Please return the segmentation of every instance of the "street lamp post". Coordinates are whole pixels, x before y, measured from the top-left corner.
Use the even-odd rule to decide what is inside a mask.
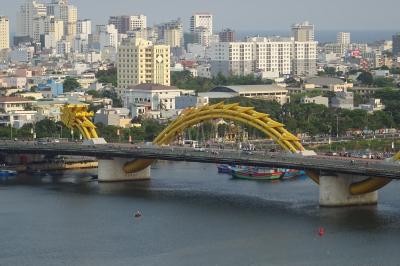
[[[336,126],[337,140],[339,139],[339,117],[340,116],[336,115],[337,120],[336,123],[337,121]]]
[[[63,126],[62,125],[58,125],[56,126],[60,128],[60,139],[64,138],[63,137]]]

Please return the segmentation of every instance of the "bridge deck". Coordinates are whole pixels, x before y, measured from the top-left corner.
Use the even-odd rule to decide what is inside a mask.
[[[276,153],[254,152],[250,154],[243,152],[231,150],[219,150],[215,152],[208,150],[201,152],[190,149],[171,147],[148,147],[134,145],[118,144],[94,145],[85,146],[81,144],[69,143],[55,143],[43,145],[38,145],[32,142],[6,142],[0,144],[0,152],[12,154],[36,154],[59,155],[68,155],[91,156],[104,159],[118,158],[147,159],[153,159],[175,161],[183,161],[209,163],[222,163],[285,168],[305,170],[314,170],[320,172],[325,172],[349,174],[361,176],[389,178],[394,179],[400,179],[400,164],[383,161],[320,156],[311,156],[307,157],[299,155],[286,153]]]

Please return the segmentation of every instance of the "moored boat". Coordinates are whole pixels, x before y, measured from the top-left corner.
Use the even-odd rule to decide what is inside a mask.
[[[232,170],[231,171],[231,166],[227,164],[219,164],[217,165],[218,171],[218,173],[230,174]]]
[[[233,178],[250,180],[276,180],[281,178],[284,176],[285,172],[279,169],[267,168],[250,167],[244,168],[231,167],[232,175]]]
[[[286,178],[293,178],[305,175],[305,172],[301,170],[289,169],[285,169],[285,173],[283,177]]]
[[[0,181],[5,181],[9,180],[9,179],[14,177],[17,176],[17,172],[12,170],[0,170]]]

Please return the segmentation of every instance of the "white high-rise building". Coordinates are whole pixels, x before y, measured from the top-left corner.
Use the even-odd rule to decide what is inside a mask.
[[[192,34],[194,34],[196,30],[196,28],[201,27],[205,27],[203,28],[207,29],[209,36],[212,36],[213,34],[213,15],[209,13],[197,13],[193,15],[190,20],[190,29]]]
[[[64,25],[62,20],[57,19],[53,16],[47,16],[45,17],[41,16],[43,17],[38,17],[34,18],[33,23],[33,40],[36,42],[42,42],[41,37],[44,35],[50,35],[46,38],[51,38],[52,42],[57,42],[63,38],[64,34]],[[49,48],[48,46],[45,47]]]
[[[147,28],[147,16],[141,14],[139,15],[130,16],[129,23],[129,30],[142,29]]]
[[[100,50],[101,50],[106,47],[111,47],[109,46],[116,48],[118,47],[118,31],[115,27],[115,25],[102,25],[98,27],[99,33],[98,31],[99,37]]]
[[[164,34],[164,43],[168,45],[172,48],[179,47],[181,47],[182,43],[182,28],[174,27],[173,29],[172,27],[170,28],[165,29]]]
[[[213,77],[220,73],[226,76],[237,75],[242,76],[252,74],[256,72],[261,72],[271,76],[279,77],[292,74],[300,76],[311,76],[316,74],[316,56],[317,42],[297,42],[292,38],[275,38],[256,37],[252,38],[248,38],[246,42],[230,42],[212,43],[209,49],[209,53],[211,61],[211,70]]]
[[[21,5],[19,10],[17,14],[17,27],[16,36],[21,37],[27,37],[34,38],[34,29],[33,31],[34,23],[34,19],[38,17],[45,17],[47,14],[47,9],[45,5],[32,0],[26,0],[26,2]]]
[[[195,43],[201,44],[203,46],[209,46],[211,37],[209,29],[206,28],[201,26],[202,27],[196,27],[194,33],[194,39]]]
[[[77,7],[73,5],[69,5],[67,0],[53,0],[53,2],[49,4],[48,5],[47,9],[49,14],[53,15],[58,19],[62,20],[64,24],[64,34],[67,40],[71,42],[72,42],[75,37],[77,33]]]
[[[295,41],[303,42],[314,41],[314,25],[309,23],[310,22],[306,21],[305,22],[292,25],[292,29],[293,35]]]
[[[87,19],[83,19],[85,20],[78,20],[77,23],[77,34],[86,34],[88,35],[92,33],[92,24],[91,20]]]
[[[63,40],[62,40],[57,43],[57,47],[56,48],[57,54],[61,55],[65,55],[71,52],[71,46],[70,42]]]
[[[338,44],[349,45],[351,44],[351,33],[349,32],[339,32],[337,35],[337,42]]]
[[[0,50],[4,49],[8,49],[10,47],[9,44],[9,21],[8,17],[4,16],[0,16]]]
[[[293,56],[292,69],[293,67],[292,73],[293,75],[303,77],[308,77],[313,76],[317,74],[317,68],[316,70],[317,62],[317,41],[300,42],[296,41],[298,42],[294,42]]]
[[[291,64],[292,62],[292,58],[293,40],[288,38],[270,38],[257,37],[253,38],[248,38],[246,42],[234,42],[214,43],[210,45],[211,68],[212,73],[215,77],[219,72],[226,76],[234,75],[238,75],[242,76],[251,74],[257,71],[272,73],[278,76],[289,75],[292,70]]]
[[[176,19],[178,20],[173,20],[168,22],[157,25],[154,27],[156,28],[158,33],[158,37],[161,42],[171,46],[171,48],[177,47],[181,47],[184,45],[183,32],[183,25],[181,19]]]

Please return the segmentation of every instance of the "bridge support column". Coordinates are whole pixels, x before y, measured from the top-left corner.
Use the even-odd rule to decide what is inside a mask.
[[[320,191],[320,195],[319,200],[320,206],[327,207],[342,207],[346,206],[367,205],[373,205],[377,204],[378,198],[378,191],[361,195],[350,195],[350,185],[355,182],[361,181],[362,178],[346,175],[338,174],[329,174],[323,173],[320,177],[320,183],[319,187]]]
[[[150,179],[150,167],[147,168],[141,171],[136,173],[128,174],[123,171],[123,167],[126,162],[132,161],[132,159],[115,158],[111,160],[99,160],[98,165],[98,180],[101,182],[110,182],[129,181],[133,181],[146,180]]]

